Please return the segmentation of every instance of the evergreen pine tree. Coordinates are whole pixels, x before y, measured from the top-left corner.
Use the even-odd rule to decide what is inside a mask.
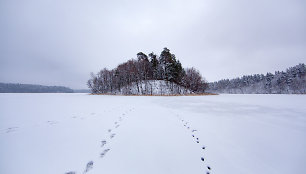
[[[157,58],[157,54],[156,56],[153,52],[149,54],[150,60],[150,64],[152,69],[153,75],[153,79],[156,80],[158,79],[158,69],[159,63]]]

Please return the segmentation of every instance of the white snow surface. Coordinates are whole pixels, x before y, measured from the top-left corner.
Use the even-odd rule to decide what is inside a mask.
[[[64,174],[72,171],[78,174],[194,174],[253,174],[285,174],[292,173],[299,174],[306,173],[306,95],[231,95],[170,97],[122,96],[90,95],[86,94],[0,94],[0,174]]]
[[[146,80],[148,81],[143,81],[139,83],[134,82],[130,85],[126,86],[124,86],[120,91],[118,90],[112,93],[114,94],[129,95],[168,95],[187,94],[192,94],[193,92],[181,86],[174,83],[169,82],[162,80]]]

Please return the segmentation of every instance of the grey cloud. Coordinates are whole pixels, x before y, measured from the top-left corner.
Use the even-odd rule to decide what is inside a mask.
[[[225,0],[197,0],[185,1],[181,0],[153,1],[128,0],[118,1],[103,1],[93,0],[89,1],[73,0],[62,1],[58,0],[22,0],[18,1],[0,1],[0,81],[54,85],[63,85],[75,88],[84,88],[90,72],[96,72],[103,67],[114,68],[117,64],[134,57],[140,51],[147,53],[153,51],[159,54],[163,47],[168,47],[181,61],[186,66],[193,66],[200,70],[205,78],[210,81],[239,76],[244,74],[261,73],[277,70],[282,70],[306,60],[306,3],[301,0],[271,0],[267,1]]]

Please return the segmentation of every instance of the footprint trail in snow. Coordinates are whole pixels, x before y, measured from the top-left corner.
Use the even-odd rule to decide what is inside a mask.
[[[190,128],[191,130],[191,133],[193,134],[191,134],[194,139],[194,141],[198,144],[200,144],[200,140],[199,139],[196,135],[195,133],[199,130],[195,129],[192,129],[191,128],[190,123],[180,117],[181,116],[177,115],[175,116],[182,122],[184,127],[187,128],[188,131],[190,131]],[[206,165],[206,174],[210,174],[211,170],[211,169],[210,165]],[[203,156],[199,158],[201,159],[200,160],[205,163],[206,163],[206,160],[204,156]],[[206,146],[204,145],[202,145],[201,148],[202,150],[206,150]]]
[[[99,157],[102,158],[104,158],[106,155],[111,149],[110,147],[106,148],[104,148],[108,144],[110,144],[111,140],[118,134],[114,133],[114,129],[118,129],[120,125],[119,123],[123,121],[127,117],[126,114],[134,110],[134,108],[132,108],[127,111],[123,113],[122,114],[118,119],[118,121],[116,121],[115,120],[113,129],[111,128],[107,129],[107,133],[108,133],[109,140],[104,139],[104,140],[101,141],[101,148],[103,148],[105,149],[103,151],[99,153]],[[83,174],[85,174],[91,170],[92,170],[94,165],[94,161],[89,161],[86,165],[86,167],[84,171],[83,170]],[[69,171],[64,174],[77,174],[77,172],[73,171]],[[92,112],[91,115],[94,115]]]

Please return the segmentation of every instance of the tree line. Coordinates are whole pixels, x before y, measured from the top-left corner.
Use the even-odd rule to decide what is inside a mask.
[[[75,92],[71,89],[66,87],[60,86],[48,86],[38,85],[28,84],[10,83],[0,83],[0,93],[71,93]]]
[[[209,92],[226,93],[246,93],[269,94],[306,94],[306,69],[305,64],[300,64],[289,68],[285,71],[277,71],[273,74],[271,73],[263,74],[247,75],[240,78],[231,79],[225,79],[215,82],[209,84]]]
[[[113,93],[119,92],[128,87],[135,84],[139,94],[144,83],[146,85],[148,81],[157,80],[161,80],[166,81],[173,90],[174,84],[176,86],[180,86],[189,90],[193,93],[204,93],[208,85],[204,79],[201,75],[199,71],[194,68],[183,68],[181,63],[174,54],[172,54],[168,48],[164,48],[159,56],[153,53],[153,52],[147,55],[140,51],[137,55],[137,59],[131,59],[124,63],[120,64],[115,68],[111,70],[105,68],[98,72],[97,74],[91,73],[91,77],[87,83],[88,87],[91,89],[92,93],[98,94]]]

